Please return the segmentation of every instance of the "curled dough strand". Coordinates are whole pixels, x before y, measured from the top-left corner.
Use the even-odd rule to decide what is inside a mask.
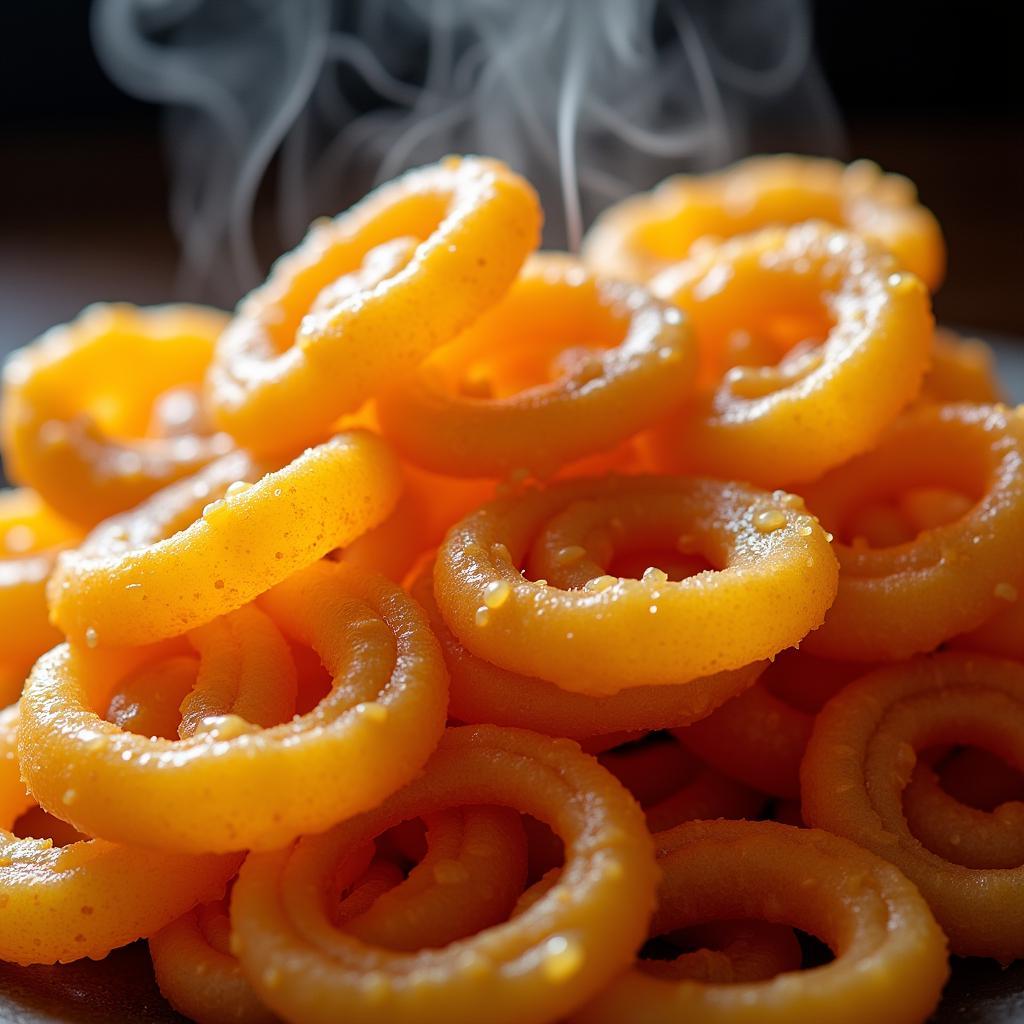
[[[4,370],[2,437],[9,475],[39,492],[50,505],[71,521],[87,527],[138,503],[179,478],[188,476],[234,447],[229,437],[198,428],[171,437],[157,415],[162,398],[200,385],[211,359],[216,339],[227,323],[227,315],[201,306],[175,305],[140,308],[125,304],[98,304],[88,307],[75,321],[52,329],[11,358]]]
[[[765,663],[758,662],[678,685],[638,686],[613,694],[595,696],[563,689],[552,682],[502,669],[471,653],[459,642],[445,622],[434,594],[434,562],[429,562],[411,584],[410,593],[423,606],[442,650],[451,678],[450,715],[463,724],[491,724],[528,729],[548,735],[583,740],[624,732],[644,732],[679,726],[711,713],[716,707],[754,684]]]
[[[672,175],[652,191],[635,195],[615,205],[599,217],[584,239],[583,256],[587,263],[604,274],[628,280],[646,281],[671,264],[685,258],[702,238],[727,238],[772,225],[790,225],[817,218],[859,234],[893,253],[903,266],[923,279],[933,292],[941,284],[945,269],[945,244],[935,216],[919,203],[913,182],[900,175],[885,173],[875,164],[863,159],[846,166],[836,160],[780,155],[748,158],[712,175]]]
[[[884,429],[919,392],[932,345],[933,321],[927,292],[919,279],[857,236],[815,221],[788,228],[775,227],[733,238],[667,270],[651,283],[653,293],[679,306],[690,319],[702,363],[697,397],[654,432],[654,448],[662,462],[675,470],[709,474],[773,487],[807,481],[873,446]]]
[[[655,836],[662,879],[651,934],[662,935],[693,924],[751,919],[794,926],[822,938],[836,953],[833,962],[806,972],[789,971],[764,980],[717,982],[660,977],[635,967],[615,980],[600,996],[570,1018],[574,1024],[659,1024],[672,1019],[701,1024],[792,1024],[796,1021],[860,1024],[867,1020],[893,1024],[914,1024],[927,1018],[937,1004],[948,973],[945,939],[917,889],[894,867],[877,856],[827,832],[796,828],[765,821],[709,821],[687,823]]]
[[[357,409],[399,374],[413,370],[431,351],[453,338],[502,296],[538,239],[542,214],[531,186],[497,161],[476,157],[450,157],[383,185],[337,219],[317,221],[299,247],[277,261],[267,281],[245,299],[219,341],[208,379],[208,393],[216,421],[248,449],[264,452],[287,450],[319,440],[339,417]]]
[[[515,472],[547,477],[566,463],[612,448],[676,408],[689,396],[696,373],[696,350],[684,318],[675,307],[658,301],[640,286],[590,276],[572,257],[547,252],[533,257],[503,299],[454,342],[438,351],[411,375],[384,394],[378,404],[382,431],[409,460],[434,471],[469,477],[503,477]],[[517,362],[537,362],[536,382],[529,373],[516,374]],[[563,364],[551,380],[546,379],[558,360]]]
[[[933,851],[912,833],[903,801],[929,795],[927,787],[912,783],[922,750],[964,743],[991,751],[1019,771],[1024,768],[1024,665],[980,655],[950,651],[879,669],[853,683],[830,700],[818,715],[801,770],[803,812],[809,823],[844,836],[894,863],[917,885],[949,938],[952,951],[962,955],[991,956],[1006,962],[1024,955],[1024,868],[1016,855],[1024,846],[1024,822],[1019,805],[1007,805],[988,815],[950,798],[940,801],[948,841],[959,835],[964,853],[951,861],[950,841]],[[984,863],[995,849],[997,862]]]
[[[50,840],[17,837],[10,831],[17,817],[34,804],[19,779],[14,737],[18,726],[17,707],[0,711],[0,906],[4,920],[0,935],[0,959],[21,964],[50,964],[88,957],[101,960],[111,950],[156,932],[197,903],[218,898],[241,862],[238,855],[203,855],[195,856],[87,839],[56,848]],[[69,788],[62,793],[61,808],[65,811],[77,797],[77,791]]]
[[[110,690],[137,662],[154,657],[147,649],[94,650],[63,645],[39,661],[25,689],[20,744],[27,782],[42,806],[59,809],[63,791],[73,786],[80,797],[62,812],[81,830],[110,839],[133,838],[161,848],[188,851],[270,849],[370,808],[410,780],[421,768],[443,732],[447,699],[447,675],[436,643],[419,608],[388,580],[323,560],[292,576],[265,597],[263,606],[290,639],[314,649],[333,680],[331,691],[308,713],[264,727],[242,720],[239,711],[257,718],[270,699],[279,700],[283,673],[294,672],[288,647],[264,611],[248,606],[217,625],[220,636],[193,635],[201,656],[199,680],[210,679],[205,696],[193,695],[185,714],[205,725],[179,741],[133,735],[102,719],[95,709],[105,706]],[[225,664],[203,668],[223,651],[230,644]]]
[[[838,593],[822,627],[808,637],[803,649],[823,657],[856,661],[892,660],[931,650],[954,635],[977,627],[1017,598],[1019,587],[1024,588],[1024,548],[1017,540],[1024,532],[1024,414],[1002,406],[957,404],[922,406],[909,411],[890,428],[877,447],[833,471],[803,491],[809,507],[836,536],[834,547],[840,566]],[[861,505],[915,489],[940,487],[966,497],[966,510],[948,522],[911,532],[909,538],[875,548],[858,541],[852,522]]]
[[[337,547],[345,545],[383,520],[397,501],[401,485],[398,464],[385,444],[370,432],[359,430],[338,434],[271,473],[241,453],[232,454],[206,468],[197,477],[178,482],[141,505],[98,526],[75,551],[64,552],[48,585],[52,619],[72,641],[92,647],[137,645],[179,635],[237,609]]]
[[[638,476],[571,481],[493,501],[452,528],[439,551],[434,576],[436,598],[447,625],[469,651],[499,667],[593,696],[612,694],[631,687],[678,684],[748,665],[797,643],[821,622],[835,592],[837,567],[824,532],[802,509],[802,500],[779,492],[771,494],[745,485],[690,478]],[[641,580],[610,577],[606,565],[616,534],[640,536],[656,548],[697,550],[718,568],[676,582],[646,574]],[[525,577],[518,569],[528,558],[540,580]]]
[[[598,992],[610,976],[627,965],[645,932],[655,886],[653,851],[638,807],[616,780],[574,744],[522,731],[483,726],[450,729],[422,775],[379,807],[318,837],[307,837],[283,851],[250,855],[234,889],[231,912],[241,964],[264,1000],[286,1020],[311,1023],[342,1018],[355,1024],[371,1024],[382,1019],[409,1024],[479,1021],[482,1005],[491,1024],[537,1024],[559,1018]],[[501,804],[546,821],[565,842],[566,863],[556,883],[528,910],[504,923],[442,948],[400,954],[365,944],[332,926],[325,903],[331,879],[348,854],[372,837],[408,818],[464,804]]]

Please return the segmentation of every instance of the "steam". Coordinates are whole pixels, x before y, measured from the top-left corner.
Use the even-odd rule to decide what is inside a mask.
[[[504,159],[535,182],[546,204],[546,244],[575,248],[586,225],[604,206],[675,171],[713,168],[759,148],[834,153],[842,148],[837,116],[813,56],[811,19],[804,0],[328,0],[96,0],[92,28],[97,54],[108,73],[127,93],[168,107],[167,136],[172,173],[171,222],[182,246],[181,292],[231,302],[265,275],[253,234],[272,187],[276,219],[270,251],[296,244],[312,217],[341,210],[371,186],[452,151],[487,153]]]

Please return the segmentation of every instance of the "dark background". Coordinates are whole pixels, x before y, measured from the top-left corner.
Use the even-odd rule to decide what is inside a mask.
[[[120,298],[149,303],[175,297],[172,286],[177,253],[165,213],[167,181],[161,156],[158,109],[126,97],[104,77],[90,50],[87,0],[34,0],[4,4],[0,13],[0,132],[0,351],[25,342],[45,326],[71,317],[90,300]],[[938,317],[950,323],[1024,335],[1024,311],[1017,278],[1024,267],[1024,104],[1017,36],[1010,23],[1014,3],[994,2],[936,4],[841,0],[823,0],[815,5],[818,55],[846,122],[849,156],[866,156],[917,181],[923,200],[942,220],[950,250],[949,278],[937,300]]]

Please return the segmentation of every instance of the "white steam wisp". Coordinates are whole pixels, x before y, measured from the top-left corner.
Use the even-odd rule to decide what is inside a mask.
[[[254,239],[258,195],[275,179],[276,249],[295,244],[313,216],[337,212],[374,184],[452,151],[485,153],[505,160],[532,179],[546,203],[546,244],[575,247],[585,226],[604,206],[675,171],[709,169],[762,147],[834,154],[842,148],[837,115],[814,59],[807,0],[252,0],[97,0],[93,9],[93,35],[99,58],[112,78],[131,94],[168,106],[168,147],[172,170],[171,219],[182,246],[182,291],[230,302],[264,276]]]

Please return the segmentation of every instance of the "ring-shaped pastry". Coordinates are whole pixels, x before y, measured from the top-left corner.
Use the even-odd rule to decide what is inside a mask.
[[[664,272],[650,284],[653,293],[678,305],[688,315],[702,362],[697,396],[653,433],[656,457],[673,470],[708,474],[773,487],[811,480],[873,446],[885,428],[918,393],[932,350],[933,324],[928,293],[917,276],[901,271],[894,258],[851,234],[814,221],[789,228],[769,228],[755,234],[736,237]],[[764,351],[749,353],[735,349],[738,337]]]
[[[129,663],[147,659],[143,649],[95,650],[63,645],[37,663],[22,698],[21,756],[28,785],[42,806],[57,809],[82,831],[112,839],[130,838],[164,849],[214,851],[276,848],[300,834],[323,830],[340,819],[373,807],[419,772],[443,732],[448,682],[440,652],[419,607],[387,580],[323,560],[292,576],[264,597],[264,606],[289,638],[314,649],[334,681],[330,692],[308,713],[262,728],[242,720],[231,704],[242,688],[209,687],[202,708],[203,728],[178,741],[130,734],[97,714]],[[259,611],[249,606],[224,622],[239,678],[255,672],[272,691],[291,664],[288,646]],[[61,808],[62,794],[71,787],[80,795],[71,807]],[[260,625],[265,644],[258,649],[253,619]]]
[[[149,938],[149,946],[155,977],[161,993],[176,1010],[199,1024],[276,1024],[278,1018],[258,999],[230,949],[230,924],[226,899],[197,906]]]
[[[532,258],[504,297],[451,344],[443,347],[378,401],[381,430],[406,458],[430,470],[466,477],[502,477],[525,470],[542,479],[573,460],[609,449],[678,407],[687,398],[696,374],[696,351],[680,311],[655,299],[642,287],[590,276],[573,258],[563,254],[545,253]],[[502,387],[501,362],[536,352],[550,359],[559,354],[563,365],[556,377],[519,388]],[[488,361],[500,363],[487,373]]]
[[[523,889],[526,871],[525,838],[518,814],[503,807],[467,807],[438,812],[426,821],[426,853],[406,877],[391,861],[374,859],[334,907],[335,923],[362,939],[388,948],[413,950],[427,946],[439,947],[506,919]],[[162,994],[179,1011],[202,1024],[269,1024],[277,1019],[256,996],[231,948],[227,901],[223,900],[196,907],[148,940],[155,973]],[[367,843],[364,856],[372,859],[373,847]]]
[[[429,562],[410,586],[410,593],[424,607],[441,647],[450,676],[450,716],[463,724],[491,724],[527,729],[556,737],[584,740],[619,733],[648,732],[686,724],[711,713],[716,707],[753,685],[765,665],[759,662],[674,686],[670,685],[635,687],[613,694],[597,696],[565,690],[551,682],[502,669],[471,653],[461,644],[448,627],[438,607],[433,588],[434,562]]]
[[[802,766],[802,809],[809,824],[840,834],[894,863],[917,885],[949,939],[953,953],[994,957],[1005,962],[1024,955],[1024,863],[1011,867],[967,867],[927,848],[912,834],[904,808],[908,785],[917,766],[919,753],[929,748],[962,743],[987,749],[1018,770],[1024,770],[1024,665],[980,655],[950,652],[919,658],[873,672],[851,684],[829,701],[818,715]],[[1021,849],[1024,820],[1018,813],[1007,837],[1015,850]],[[957,814],[961,822],[970,817],[966,807]],[[987,831],[997,830],[998,822],[992,821]]]
[[[420,777],[381,806],[326,833],[277,852],[249,855],[232,895],[231,916],[239,959],[261,997],[286,1020],[314,1024],[343,1018],[352,1024],[372,1024],[383,1019],[407,1024],[476,1023],[484,1006],[489,1024],[536,1024],[561,1018],[600,991],[610,977],[627,965],[644,936],[657,881],[651,845],[639,808],[618,782],[574,744],[519,730],[482,726],[450,730]],[[501,804],[546,821],[565,842],[566,861],[557,881],[532,907],[507,922],[437,950],[397,953],[362,943],[332,926],[328,905],[340,863],[361,844],[406,819],[465,804]]]
[[[321,440],[339,417],[358,408],[399,374],[413,370],[431,351],[455,337],[501,297],[538,241],[542,214],[530,184],[496,160],[477,157],[449,157],[383,185],[336,219],[315,222],[303,243],[277,261],[267,281],[244,299],[218,343],[208,379],[208,393],[216,421],[245,447],[262,452],[289,450]]]
[[[0,960],[23,964],[50,964],[88,957],[100,959],[112,949],[152,934],[198,903],[219,897],[240,863],[238,855],[188,855],[88,839],[57,848],[50,840],[17,837],[10,831],[17,817],[34,805],[18,776],[15,736],[19,711],[14,707],[0,711],[0,904],[3,908],[3,927],[0,931]],[[60,801],[62,811],[73,805],[77,792],[67,788]]]
[[[674,175],[649,192],[634,195],[608,209],[589,230],[583,242],[583,258],[599,272],[628,280],[647,281],[661,270],[687,256],[695,242],[703,238],[726,238],[768,226],[820,219],[859,234],[893,253],[907,269],[921,277],[933,292],[941,283],[945,269],[945,247],[938,222],[929,210],[920,205],[914,183],[899,174],[883,173],[875,163],[861,159],[847,166],[834,160],[801,156],[783,155],[748,158],[711,175]]]
[[[552,681],[564,689],[596,696],[615,693],[631,687],[677,684],[748,665],[797,643],[820,623],[834,596],[837,568],[824,532],[803,510],[801,500],[778,492],[771,494],[745,485],[698,479],[640,476],[566,482],[490,503],[452,528],[439,551],[434,573],[435,595],[444,618],[461,643],[475,655],[507,670]],[[672,583],[662,573],[639,580],[609,577],[603,562],[616,537],[635,533],[654,546],[672,550],[682,544],[718,568]],[[529,554],[532,566],[549,566],[541,580],[527,578],[519,571]]]
[[[943,641],[974,628],[1018,598],[1018,588],[1024,588],[1024,548],[1016,539],[1024,534],[1024,414],[1005,406],[927,405],[911,409],[892,426],[877,447],[803,489],[808,506],[835,536],[834,549],[840,564],[839,591],[822,627],[808,637],[803,649],[828,658],[855,661],[895,660],[933,649]],[[853,519],[864,506],[912,489],[939,487],[967,495],[968,511],[951,522],[926,529],[901,542],[874,549],[859,541]]]
[[[37,341],[14,354],[4,368],[2,432],[8,476],[36,490],[50,506],[71,521],[87,527],[136,504],[176,480],[190,475],[234,446],[226,435],[204,432],[162,437],[154,428],[154,413],[162,396],[202,382],[218,336],[227,324],[226,314],[202,306],[174,305],[140,308],[125,304],[98,304],[87,308],[75,321],[51,329]]]
[[[928,907],[912,884],[891,864],[848,841],[823,831],[794,828],[773,822],[691,822],[655,836],[662,879],[651,932],[654,936],[708,921],[753,919],[792,925],[821,938],[834,950],[835,960],[820,967],[757,981],[719,984],[687,979],[663,979],[636,967],[617,978],[597,999],[569,1018],[575,1024],[661,1024],[672,1019],[701,1024],[790,1024],[797,1021],[860,1024],[867,1020],[888,1024],[919,1024],[933,1012],[948,974],[945,939]]]
[[[393,508],[402,487],[398,464],[385,443],[367,431],[342,432],[278,470],[266,473],[242,452],[226,456],[189,480],[179,481],[136,508],[100,524],[78,548],[60,555],[48,589],[52,619],[71,640],[91,647],[145,644],[182,633],[239,608],[337,547],[345,545],[383,520]]]

